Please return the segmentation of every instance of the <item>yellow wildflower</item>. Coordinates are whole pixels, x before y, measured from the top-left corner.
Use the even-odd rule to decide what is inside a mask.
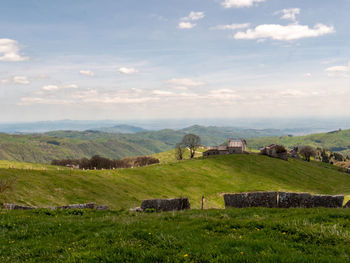
[[[188,257],[188,254],[186,254],[185,253],[184,258]]]

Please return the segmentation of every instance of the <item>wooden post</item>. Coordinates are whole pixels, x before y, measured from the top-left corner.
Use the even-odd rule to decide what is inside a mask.
[[[204,208],[204,195],[202,195],[201,204],[201,210],[205,209]]]

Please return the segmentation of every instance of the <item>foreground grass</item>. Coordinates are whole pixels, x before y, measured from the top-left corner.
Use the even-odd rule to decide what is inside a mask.
[[[77,203],[94,202],[107,205],[114,209],[129,208],[139,206],[143,199],[154,198],[167,198],[183,196],[189,197],[193,208],[199,208],[201,204],[201,198],[204,194],[206,201],[205,208],[222,208],[224,204],[222,194],[226,192],[262,191],[271,190],[305,192],[321,194],[350,194],[350,175],[339,172],[332,167],[324,166],[319,163],[310,163],[294,160],[285,161],[252,154],[253,155],[232,155],[201,159],[189,160],[173,163],[154,165],[142,168],[96,171],[68,170],[49,170],[0,169],[0,178],[16,178],[13,190],[0,194],[0,203],[15,203],[38,206],[50,206]]]
[[[251,208],[246,209],[212,210],[143,214],[120,211],[51,211],[47,210],[29,211],[0,211],[0,262],[141,262],[350,262],[350,209],[273,209]]]

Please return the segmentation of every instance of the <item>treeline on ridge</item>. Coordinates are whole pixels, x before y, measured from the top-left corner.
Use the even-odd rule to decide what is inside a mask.
[[[99,156],[100,155],[96,155],[89,159],[88,158],[76,159],[52,160],[51,165],[70,167],[81,169],[86,169],[91,170],[98,169],[96,170],[106,169],[125,168],[140,167],[159,163],[159,160],[156,158],[147,156],[133,157],[126,158],[119,160],[113,160]]]

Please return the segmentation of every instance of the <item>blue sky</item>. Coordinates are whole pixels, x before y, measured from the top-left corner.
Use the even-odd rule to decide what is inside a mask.
[[[349,78],[350,74],[350,43],[348,11],[350,7],[350,0],[327,1],[323,0],[293,1],[259,0],[98,0],[53,1],[35,0],[3,0],[0,4],[1,12],[0,23],[0,101],[3,109],[0,114],[0,122],[66,119],[128,119],[159,118],[292,117],[349,117],[347,107],[350,96]]]

